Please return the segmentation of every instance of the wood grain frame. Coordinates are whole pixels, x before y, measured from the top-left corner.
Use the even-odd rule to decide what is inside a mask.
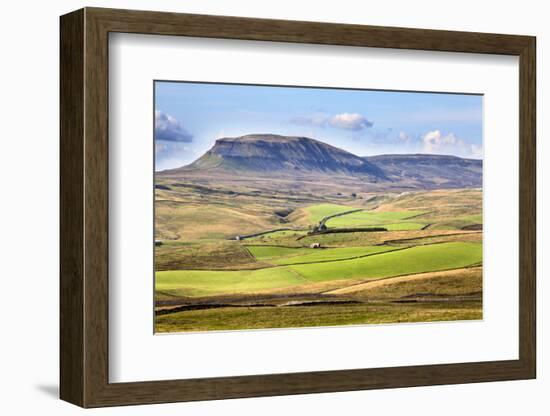
[[[536,151],[535,147],[536,103],[536,38],[524,36],[336,24],[92,8],[85,8],[60,17],[60,58],[61,72],[60,109],[61,113],[60,220],[60,395],[62,399],[83,407],[91,407],[346,391],[370,389],[527,379],[536,378],[536,256]],[[115,32],[355,46],[510,55],[519,56],[520,74],[519,116],[520,194],[519,337],[519,360],[280,374],[125,383],[110,383],[108,377],[108,102],[108,34]]]

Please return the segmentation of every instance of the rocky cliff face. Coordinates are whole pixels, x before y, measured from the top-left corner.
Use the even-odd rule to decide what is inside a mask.
[[[294,174],[323,172],[325,173],[362,174],[381,179],[385,176],[380,169],[367,160],[346,151],[316,140],[304,137],[284,136],[262,134],[260,135],[249,135],[233,138],[223,138],[216,140],[215,145],[204,155],[187,168],[223,168],[231,170],[247,170],[277,173],[290,173]]]

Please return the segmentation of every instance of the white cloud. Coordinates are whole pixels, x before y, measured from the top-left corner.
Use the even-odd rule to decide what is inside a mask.
[[[342,113],[334,116],[330,119],[329,124],[336,127],[348,130],[357,131],[367,128],[373,127],[373,123],[369,121],[366,117],[360,114],[356,113]]]
[[[186,131],[179,121],[172,116],[159,110],[155,110],[155,140],[178,142],[191,142],[194,136],[187,131]]]
[[[334,115],[326,114],[312,114],[314,115],[296,117],[291,120],[292,123],[303,125],[309,125],[323,128],[328,126],[353,131],[357,131],[372,127],[373,123],[364,116],[357,113],[343,113]]]
[[[435,130],[427,133],[422,137],[423,145],[423,150],[427,153],[439,153],[440,151],[445,149],[456,144],[457,140],[456,136],[452,132],[447,135],[442,135],[441,130]]]
[[[444,134],[439,130],[434,130],[426,133],[422,138],[423,152],[431,154],[447,154],[465,157],[470,157],[481,158],[482,152],[481,146],[475,144],[471,144],[458,137],[452,133]]]

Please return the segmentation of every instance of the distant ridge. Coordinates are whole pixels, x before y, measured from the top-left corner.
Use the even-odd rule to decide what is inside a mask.
[[[174,177],[194,175],[227,175],[248,177],[259,176],[293,178],[322,176],[335,178],[345,177],[360,181],[365,184],[371,183],[390,188],[413,188],[424,189],[482,187],[482,161],[446,155],[416,154],[394,154],[360,157],[344,150],[311,138],[299,136],[286,136],[271,134],[252,134],[238,137],[228,137],[217,139],[213,147],[190,165],[158,173]]]
[[[406,180],[412,183],[414,187],[432,188],[436,188],[444,186],[449,188],[478,187],[482,187],[482,178],[483,164],[482,160],[461,158],[456,156],[446,155],[420,154],[388,154],[366,157],[362,158],[381,168],[392,182],[397,182]]]

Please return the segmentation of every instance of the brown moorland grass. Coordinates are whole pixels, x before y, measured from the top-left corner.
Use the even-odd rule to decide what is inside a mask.
[[[271,266],[270,264],[259,262],[237,241],[219,240],[204,240],[200,242],[167,242],[162,245],[155,248],[155,268],[158,271],[169,270],[218,270],[254,269]]]
[[[482,242],[483,235],[481,231],[471,232],[448,232],[444,233],[440,230],[433,230],[432,234],[420,237],[411,237],[393,240],[386,240],[385,244],[398,246],[403,245],[407,246],[412,245],[431,244],[456,241],[454,242]]]
[[[433,272],[387,278],[374,281],[355,284],[325,292],[326,294],[337,295],[345,295],[349,297],[365,299],[397,299],[405,297],[418,296],[445,296],[476,295],[481,296],[482,288],[482,267],[471,267],[445,271]]]
[[[449,211],[453,210],[462,212],[473,207],[477,209],[481,208],[482,200],[482,193],[481,189],[473,188],[468,189],[447,189],[405,192],[393,199],[381,204],[377,211],[396,211],[405,209],[410,210],[422,210],[428,208],[432,211],[437,210],[444,210]]]
[[[234,208],[210,204],[206,205],[194,205],[169,202],[161,202],[156,204],[155,223],[155,230],[156,238],[161,239],[188,241],[203,239],[224,239],[238,235],[253,233],[280,226],[273,216],[260,210],[256,210],[252,207],[242,208]]]
[[[438,190],[404,193],[396,198],[381,204],[375,211],[425,210],[430,211],[421,217],[422,220],[432,224],[431,227],[443,229],[450,228],[460,228],[475,223],[479,223],[482,219],[473,217],[473,215],[481,217],[483,200],[481,189],[459,189],[455,190]]]
[[[156,316],[155,321],[156,332],[202,331],[302,327],[331,326],[415,322],[426,322],[482,319],[481,303],[476,301],[466,301],[464,302],[451,302],[404,304],[383,303],[369,304],[352,304],[313,306],[257,307],[232,307],[179,312]]]

